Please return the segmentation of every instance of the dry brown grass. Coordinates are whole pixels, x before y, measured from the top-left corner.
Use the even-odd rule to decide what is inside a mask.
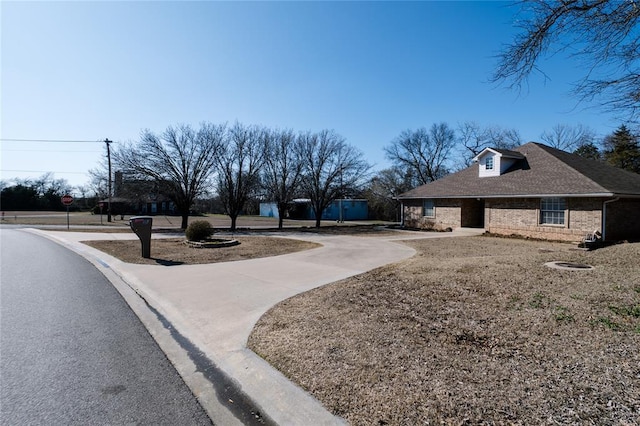
[[[39,226],[56,226],[66,228],[67,222],[66,212],[50,212],[28,211],[23,212],[13,211],[7,211],[4,218],[0,223],[13,225],[17,224]],[[92,227],[100,232],[104,232],[111,228],[120,230],[124,229],[129,230],[129,220],[131,216],[127,214],[122,220],[120,215],[113,215],[113,222],[107,222],[107,216],[94,215],[88,212],[70,212],[69,223],[73,231],[78,231],[77,227],[84,227],[88,230]],[[237,222],[237,228],[277,228],[278,222],[277,218],[254,216],[239,216]],[[196,220],[207,220],[215,229],[230,229],[231,220],[227,215],[210,214],[199,216],[191,216],[189,222]],[[155,215],[152,220],[154,229],[160,228],[165,229],[179,229],[181,224],[181,218],[177,216]],[[309,220],[297,220],[287,219],[283,222],[285,227],[308,228],[315,226],[315,221]],[[320,226],[334,228],[348,228],[352,226],[351,222],[338,224],[334,221],[322,221]]]
[[[160,264],[164,265],[199,264],[225,262],[280,255],[318,247],[321,245],[315,243],[283,238],[261,236],[241,237],[233,238],[241,242],[237,246],[214,248],[196,248],[185,245],[185,238],[153,239],[151,243],[151,259],[141,258],[141,243],[137,240],[86,241],[84,243],[128,263],[143,264]]]
[[[420,240],[407,243],[419,252],[414,258],[302,294],[279,304],[262,318],[248,341],[251,348],[320,400],[326,407],[355,425],[476,424],[640,424],[640,244],[624,244],[589,252],[574,251],[568,245],[482,237],[458,239]],[[546,262],[556,260],[587,263],[596,267],[591,271],[558,271],[541,266]]]

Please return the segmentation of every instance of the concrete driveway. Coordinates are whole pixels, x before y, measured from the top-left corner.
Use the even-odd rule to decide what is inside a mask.
[[[277,424],[340,424],[344,422],[325,410],[319,402],[291,382],[246,347],[248,337],[254,325],[265,312],[277,303],[299,293],[414,256],[414,250],[396,241],[405,239],[454,237],[480,234],[482,230],[461,229],[450,233],[412,233],[400,232],[392,236],[346,236],[286,233],[281,236],[322,243],[320,248],[281,256],[217,264],[168,266],[128,264],[81,243],[86,240],[135,238],[134,234],[112,234],[34,231],[65,245],[89,259],[100,269],[116,274],[179,332],[210,359],[215,366],[233,381],[249,399]],[[225,411],[229,404],[217,395],[212,395],[197,366],[175,353],[177,368],[194,391],[217,424],[242,424],[236,417]],[[178,350],[169,348],[169,357]],[[150,330],[153,336],[162,333],[157,331]],[[152,328],[159,324],[145,324]]]

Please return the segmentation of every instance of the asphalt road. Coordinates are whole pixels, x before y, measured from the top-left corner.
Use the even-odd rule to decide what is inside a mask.
[[[212,423],[193,395],[147,331],[111,284],[85,259],[45,239],[22,231],[4,228],[0,233],[0,425],[34,424],[103,425],[151,424],[156,425],[204,425]]]

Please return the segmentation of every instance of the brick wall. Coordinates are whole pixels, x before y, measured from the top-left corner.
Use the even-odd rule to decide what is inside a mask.
[[[597,230],[601,232],[602,228],[602,206],[603,200],[599,198],[578,198],[580,199],[569,198],[567,201],[567,207],[569,208],[568,217],[569,228],[573,230],[579,230],[585,233],[592,232]]]
[[[581,241],[586,233],[601,229],[602,217],[602,199],[592,198],[567,199],[567,210],[565,214],[565,225],[539,225],[540,209],[540,198],[525,198],[523,199],[485,199],[484,226],[488,232],[501,235],[519,235],[532,238],[565,241]],[[476,206],[464,205],[470,200],[456,199],[435,199],[435,218],[428,218],[423,216],[422,200],[404,200],[404,225],[411,228],[443,230],[448,227],[455,228],[462,226],[462,212],[466,215],[478,214]],[[635,204],[620,204],[617,208],[620,213],[615,213],[611,203],[609,210],[613,216],[619,215],[618,223],[625,229],[633,228],[640,239],[640,219],[633,225],[628,224],[628,219],[629,211],[636,212],[636,217],[640,217],[640,200],[636,200]],[[615,233],[619,225],[612,225],[610,232]],[[466,217],[464,223],[467,224],[470,219]]]
[[[461,225],[461,200],[453,199],[434,199],[435,207],[435,217],[423,217],[423,200],[404,200],[404,225],[410,228],[425,229],[444,230],[447,228],[459,228]]]
[[[539,199],[487,199],[485,203],[485,227],[505,229],[527,229],[538,225],[538,219]]]
[[[540,198],[530,198],[528,199],[486,199],[485,220],[485,228],[489,232],[502,235],[510,235],[514,234],[532,238],[567,241],[581,241],[586,233],[601,229],[602,216],[601,212],[602,200],[593,198],[567,199],[567,210],[565,214],[565,225],[545,225],[539,224],[540,210]]]

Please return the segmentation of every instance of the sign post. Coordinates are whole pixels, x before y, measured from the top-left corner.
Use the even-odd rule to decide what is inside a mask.
[[[73,197],[69,194],[66,194],[61,197],[61,200],[62,204],[66,206],[67,212],[67,228],[69,231],[69,207],[73,202],[74,201]]]

